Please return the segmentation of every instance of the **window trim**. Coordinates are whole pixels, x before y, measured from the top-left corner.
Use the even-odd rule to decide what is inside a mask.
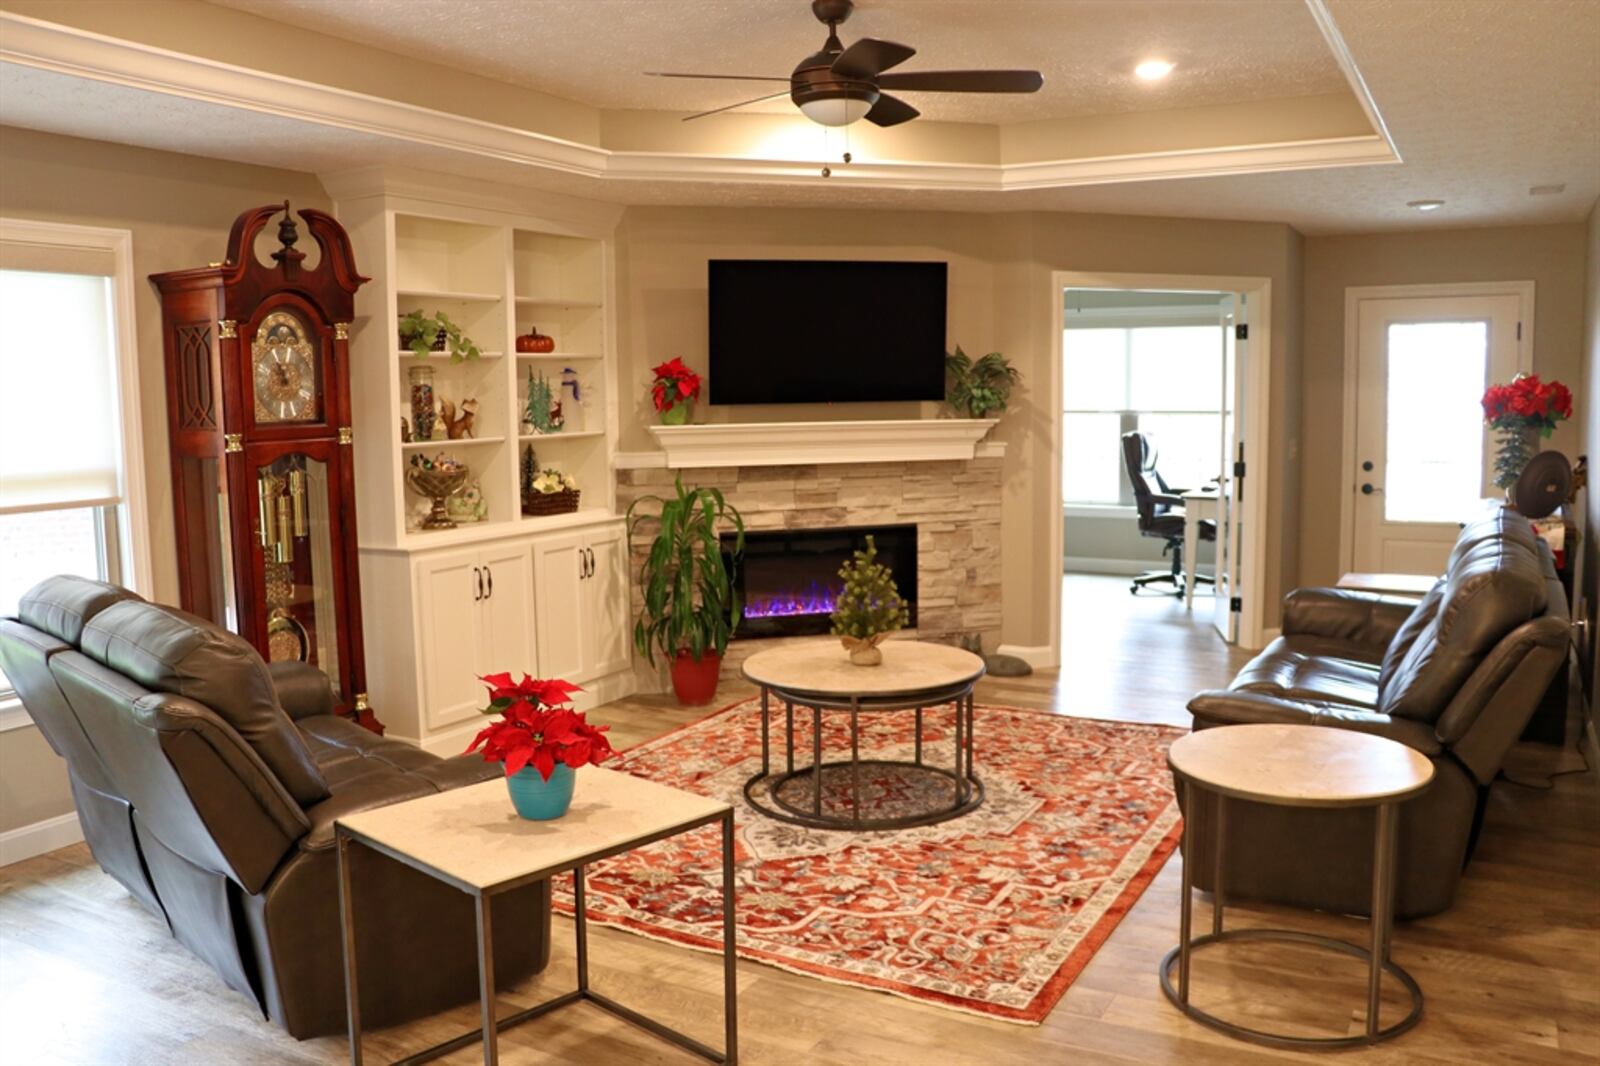
[[[110,251],[114,273],[110,276],[114,315],[114,369],[122,464],[122,499],[116,524],[120,558],[114,564],[123,585],[147,597],[153,588],[140,386],[131,230],[0,216],[0,243],[13,242]],[[0,690],[0,733],[34,724],[10,690]]]

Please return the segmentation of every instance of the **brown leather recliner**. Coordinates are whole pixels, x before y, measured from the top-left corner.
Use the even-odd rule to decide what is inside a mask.
[[[1400,807],[1396,915],[1417,918],[1449,908],[1476,837],[1489,787],[1566,657],[1569,625],[1566,601],[1547,548],[1517,513],[1496,508],[1492,515],[1463,527],[1443,576],[1419,603],[1336,589],[1297,589],[1285,599],[1282,635],[1242,669],[1228,690],[1200,692],[1188,705],[1197,729],[1233,723],[1277,722],[1359,730],[1392,738],[1430,757],[1436,774],[1427,792]],[[1374,814],[1370,811],[1275,807],[1231,799],[1228,803],[1224,887],[1229,896],[1287,903],[1350,914],[1367,914],[1370,906]],[[1188,817],[1193,851],[1189,857],[1198,888],[1211,889],[1215,797],[1202,792]]]
[[[125,589],[79,578],[57,576],[24,595],[15,619],[0,619],[0,662],[47,741],[65,758],[84,835],[97,861],[233,988],[251,997],[265,1014],[299,1039],[345,1030],[344,986],[333,822],[342,815],[493,778],[500,769],[475,757],[444,759],[372,733],[333,713],[333,695],[323,674],[301,664],[267,666],[245,641],[200,619],[144,601]],[[455,888],[359,847],[352,850],[363,1022],[375,1026],[397,1023],[476,998],[478,985],[473,901]],[[514,981],[542,969],[549,957],[549,883],[539,883],[494,899],[496,981]]]

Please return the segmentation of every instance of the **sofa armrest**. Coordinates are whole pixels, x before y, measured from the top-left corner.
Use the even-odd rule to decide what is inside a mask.
[[[1208,690],[1198,694],[1187,704],[1198,728],[1221,725],[1264,723],[1298,724],[1355,730],[1392,739],[1430,757],[1440,755],[1445,749],[1430,723],[1404,718],[1397,718],[1344,705],[1286,698],[1257,692],[1230,690]]]
[[[308,663],[298,662],[276,662],[268,666],[279,704],[292,721],[316,715],[330,715],[334,713],[336,702],[330,681],[324,672]]]
[[[1343,641],[1365,650],[1375,659],[1380,659],[1404,623],[1417,607],[1416,601],[1368,592],[1328,588],[1299,588],[1285,596],[1282,626],[1283,636],[1305,635]]]

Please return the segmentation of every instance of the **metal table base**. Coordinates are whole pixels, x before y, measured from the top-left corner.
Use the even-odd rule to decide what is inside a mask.
[[[426,1063],[481,1041],[485,1065],[498,1064],[498,1034],[574,1003],[586,1002],[711,1062],[737,1066],[736,951],[733,812],[718,817],[722,832],[724,1007],[724,1051],[717,1050],[590,988],[584,865],[574,866],[574,915],[577,988],[503,1018],[496,1018],[491,902],[494,895],[521,886],[522,880],[491,891],[473,892],[477,921],[477,939],[482,1026],[397,1060],[394,1066]],[[337,828],[336,835],[351,1066],[363,1066],[353,900],[348,849],[354,841],[430,873],[404,856]],[[685,832],[707,823],[701,822],[676,831]],[[618,851],[591,856],[594,862]]]
[[[939,823],[971,812],[984,802],[984,786],[973,770],[973,739],[975,704],[975,679],[953,687],[888,698],[840,697],[786,690],[764,684],[761,689],[762,770],[748,779],[743,790],[749,805],[764,815],[787,823],[819,828],[859,831],[908,828]],[[898,773],[950,781],[950,804],[888,817],[875,817],[862,804],[863,771],[887,767]],[[860,757],[861,714],[914,710],[914,756],[911,761]],[[955,706],[952,752],[953,769],[925,762],[924,723],[926,710],[947,705]],[[849,712],[849,758],[825,761],[822,740],[824,712]],[[795,709],[811,710],[812,729],[811,762],[796,767]],[[828,812],[823,801],[825,777],[845,777],[851,810],[845,815]],[[783,703],[784,770],[774,775],[772,765],[772,711],[776,702]],[[809,807],[784,798],[785,786],[810,780]]]
[[[1333,1049],[1372,1045],[1405,1033],[1421,1019],[1424,998],[1420,987],[1411,975],[1391,960],[1398,803],[1377,805],[1372,897],[1370,949],[1331,937],[1283,929],[1260,928],[1223,930],[1225,903],[1223,876],[1227,796],[1214,792],[1216,806],[1213,881],[1212,932],[1192,938],[1193,873],[1190,860],[1190,828],[1197,794],[1204,786],[1183,778],[1187,811],[1181,845],[1182,879],[1180,910],[1180,942],[1161,961],[1159,973],[1162,992],[1186,1017],[1235,1038],[1270,1047],[1289,1049]],[[1190,963],[1193,950],[1207,945],[1250,940],[1299,943],[1328,949],[1368,960],[1368,988],[1365,1032],[1356,1035],[1337,1037],[1303,1037],[1270,1032],[1226,1021],[1193,1005],[1189,1000]],[[1383,1027],[1380,1020],[1381,983],[1384,972],[1399,981],[1409,994],[1411,1009],[1399,1020]],[[1178,968],[1177,986],[1172,985],[1173,964]]]

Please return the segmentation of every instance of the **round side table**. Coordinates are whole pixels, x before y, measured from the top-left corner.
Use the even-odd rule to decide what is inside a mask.
[[[1167,998],[1189,1018],[1234,1037],[1269,1046],[1287,1048],[1332,1048],[1368,1045],[1395,1037],[1414,1026],[1421,1016],[1424,997],[1415,979],[1390,959],[1393,920],[1397,815],[1400,804],[1426,790],[1435,772],[1428,758],[1400,743],[1371,734],[1319,726],[1284,724],[1246,724],[1208,728],[1182,737],[1169,749],[1168,761],[1191,817],[1199,791],[1215,794],[1216,806],[1212,933],[1191,938],[1192,876],[1188,817],[1183,830],[1180,941],[1160,962],[1160,983]],[[1283,929],[1223,930],[1226,804],[1233,798],[1274,805],[1333,808],[1375,807],[1375,826],[1370,947],[1364,948],[1335,938]],[[1363,1034],[1339,1037],[1301,1037],[1253,1029],[1226,1021],[1189,1003],[1190,957],[1195,948],[1244,939],[1310,944],[1369,960],[1366,1028]],[[1383,1028],[1379,1016],[1381,980],[1386,971],[1408,990],[1412,1007],[1403,1018]],[[1171,981],[1174,962],[1179,970],[1176,989]]]
[[[981,658],[952,646],[903,640],[882,644],[883,662],[875,666],[854,666],[836,639],[781,646],[755,654],[743,663],[743,675],[761,688],[762,769],[748,780],[743,791],[753,808],[770,817],[795,824],[828,829],[863,830],[902,828],[932,824],[970,812],[983,802],[983,786],[973,770],[974,685],[986,670]],[[860,757],[861,714],[914,711],[912,760]],[[935,765],[924,759],[924,711],[947,704],[955,705],[952,768]],[[824,714],[848,712],[849,757],[824,761]],[[811,764],[796,767],[795,707],[811,710]],[[782,704],[783,771],[774,773],[771,761],[774,705]],[[896,810],[885,815],[866,791],[876,783],[879,792],[895,796]],[[836,804],[825,802],[825,794],[841,797]]]

